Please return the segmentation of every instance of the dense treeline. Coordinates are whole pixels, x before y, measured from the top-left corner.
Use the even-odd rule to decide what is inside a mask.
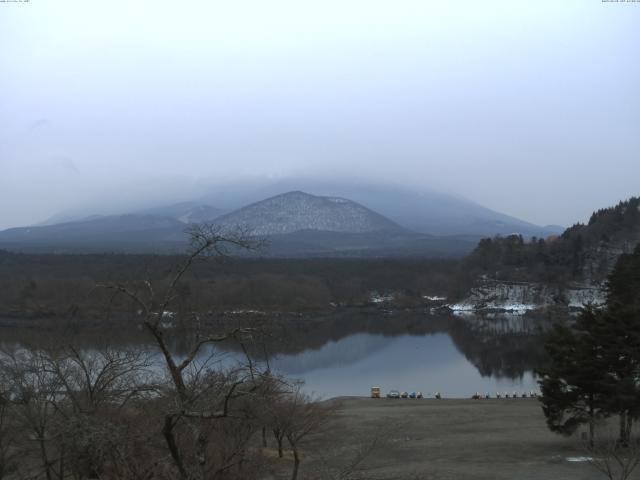
[[[325,310],[334,305],[360,305],[368,303],[372,292],[396,292],[396,303],[404,305],[414,305],[422,302],[422,295],[442,295],[451,290],[456,280],[454,274],[457,264],[455,260],[359,259],[247,259],[235,258],[208,262],[197,261],[181,284],[181,295],[193,306],[215,305],[216,310],[254,309],[292,311]],[[106,254],[78,255],[19,254],[0,251],[0,315],[31,316],[67,316],[71,314],[95,315],[103,313],[105,304],[108,300],[103,293],[95,290],[96,282],[125,282],[143,279],[156,281],[170,277],[178,256]],[[124,310],[128,305],[119,304]]]
[[[633,423],[640,417],[640,246],[631,254],[624,254],[620,256],[613,271],[609,277],[606,308],[600,309],[589,307],[584,310],[573,326],[558,325],[548,336],[545,346],[548,354],[549,362],[540,372],[543,407],[549,427],[558,433],[571,434],[582,424],[589,424],[593,444],[595,425],[599,420],[614,415],[619,417],[619,443],[628,446]]]
[[[537,281],[558,284],[563,284],[573,281],[601,281],[605,279],[619,253],[630,252],[640,239],[640,198],[634,197],[613,207],[599,210],[592,215],[587,225],[577,224],[569,228],[560,236],[552,236],[545,239],[532,238],[526,240],[520,235],[482,239],[477,247],[464,261],[464,271],[469,279],[483,275],[504,280]]]
[[[292,259],[238,258],[209,262],[197,262],[181,286],[183,296],[193,305],[216,305],[217,310],[254,309],[277,311],[327,310],[332,305],[362,305],[368,303],[373,292],[383,293],[394,292],[397,306],[413,306],[423,304],[422,295],[442,295],[460,299],[477,280],[483,276],[500,280],[535,281],[563,286],[571,282],[597,282],[605,280],[619,254],[631,251],[640,240],[640,198],[634,197],[613,207],[595,211],[587,225],[576,224],[559,236],[526,239],[519,235],[483,239],[469,256],[462,260],[390,258],[380,259]],[[136,279],[160,280],[169,276],[178,256],[168,255],[90,254],[86,255],[20,254],[0,250],[0,316],[66,316],[79,313],[89,316],[103,312],[106,299],[94,293],[95,283],[110,281],[126,282]],[[117,309],[127,305],[112,305]]]

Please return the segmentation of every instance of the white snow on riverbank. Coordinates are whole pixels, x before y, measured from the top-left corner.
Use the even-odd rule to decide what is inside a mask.
[[[579,309],[589,304],[597,306],[603,305],[606,300],[606,291],[603,285],[587,286],[575,285],[569,288],[560,288],[542,284],[517,282],[504,282],[488,281],[479,286],[471,289],[467,298],[457,303],[448,305],[449,309],[455,313],[498,310],[523,314],[531,310],[554,306],[562,306],[572,309]]]

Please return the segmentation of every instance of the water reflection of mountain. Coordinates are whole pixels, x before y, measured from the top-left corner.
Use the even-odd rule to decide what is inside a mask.
[[[451,344],[484,376],[517,379],[536,368],[543,359],[541,332],[551,323],[550,319],[531,316],[500,314],[454,316],[450,315],[432,315],[416,311],[399,312],[361,311],[355,310],[327,316],[304,318],[297,316],[282,316],[274,319],[264,318],[257,320],[267,333],[258,343],[249,347],[253,355],[263,358],[265,351],[273,360],[274,366],[286,373],[296,375],[324,368],[356,365],[368,358],[384,355],[387,363],[395,363],[395,359],[409,358],[409,352],[402,352],[405,348],[428,350],[413,358],[420,362],[428,361],[431,368],[440,368],[446,362],[451,362]],[[40,329],[2,328],[2,342],[72,344],[90,348],[107,343],[118,346],[149,345],[150,341],[146,333],[130,325],[130,327],[81,329],[76,326],[55,329],[50,326],[45,333]],[[177,329],[166,333],[172,336],[174,349],[178,353],[187,351],[191,336],[190,329]],[[237,353],[238,345],[232,342],[219,346],[224,350]],[[442,340],[414,341],[410,338],[434,336]],[[442,333],[451,338],[448,349],[443,346]],[[252,325],[255,320],[243,319],[244,324]],[[398,361],[396,368],[403,369],[402,361]]]
[[[276,354],[272,362],[273,367],[284,373],[292,375],[298,375],[315,369],[350,365],[370,356],[375,352],[389,348],[391,339],[378,335],[373,335],[366,333],[357,333],[336,341],[330,340],[318,349],[309,349],[296,354]]]
[[[270,354],[280,358],[280,365],[289,372],[295,373],[328,366],[352,364],[383,349],[391,349],[396,338],[403,336],[425,336],[445,333],[449,335],[455,346],[478,370],[484,376],[519,378],[538,367],[543,360],[542,333],[554,320],[532,315],[497,314],[456,316],[446,315],[442,316],[400,312],[384,315],[359,312],[345,314],[302,322],[284,320],[279,324],[280,334],[276,341],[267,342]]]

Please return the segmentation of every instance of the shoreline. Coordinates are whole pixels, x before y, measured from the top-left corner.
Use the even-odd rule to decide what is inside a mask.
[[[486,400],[458,399],[427,399],[423,403],[347,396],[326,401],[336,412],[335,417],[323,432],[310,439],[307,447],[308,459],[303,462],[303,469],[310,471],[315,467],[314,452],[345,451],[361,441],[365,443],[377,438],[382,445],[363,461],[363,478],[433,479],[452,480],[546,480],[550,478],[561,478],[565,480],[597,480],[603,477],[588,462],[576,460],[587,457],[585,449],[577,438],[560,436],[548,430],[540,403],[534,399],[490,399]]]

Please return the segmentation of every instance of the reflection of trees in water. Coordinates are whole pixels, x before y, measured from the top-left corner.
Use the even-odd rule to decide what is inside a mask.
[[[479,371],[482,376],[490,376],[512,378],[518,378],[540,366],[544,360],[543,333],[555,319],[529,314],[525,315],[505,314],[490,314],[480,315],[474,315],[456,316],[448,332],[457,347],[465,356]]]
[[[348,336],[336,342],[330,341],[318,349],[309,349],[292,355],[284,354],[275,355],[271,364],[277,370],[287,375],[303,375],[307,372],[317,369],[347,367],[360,361],[365,360],[382,351],[390,345],[390,338],[382,336],[359,332]]]
[[[445,333],[451,337],[456,347],[478,370],[484,376],[518,378],[540,366],[544,358],[542,334],[555,319],[531,314],[523,315],[495,314],[457,316],[449,315],[428,315],[412,312],[400,312],[384,315],[379,312],[345,312],[339,315],[306,320],[282,320],[279,326],[281,333],[276,341],[267,341],[270,354],[294,354],[309,350],[318,350],[331,341],[337,342],[347,337],[363,332],[391,337],[410,334],[418,336]]]
[[[246,315],[232,320],[208,319],[207,328],[218,325],[221,330],[234,326],[255,327],[254,343],[245,346],[258,360],[266,356],[293,355],[310,350],[319,350],[330,342],[337,342],[358,333],[366,333],[391,337],[406,335],[422,336],[443,333],[449,334],[457,348],[484,376],[519,378],[540,365],[544,357],[541,334],[554,319],[529,314],[525,315],[492,314],[455,316],[451,315],[430,315],[417,311],[385,312],[378,310],[353,309],[322,316],[282,315],[275,317]],[[17,328],[2,328],[2,342],[35,345],[52,342],[76,345],[80,348],[92,348],[106,344],[113,346],[150,346],[150,340],[146,333],[137,329],[135,321],[125,321],[112,325],[93,325],[85,328],[60,324],[41,325],[39,329]],[[166,331],[176,354],[184,353],[197,331],[193,326],[181,326]],[[239,351],[240,347],[237,343],[227,343],[219,346],[226,351]]]

